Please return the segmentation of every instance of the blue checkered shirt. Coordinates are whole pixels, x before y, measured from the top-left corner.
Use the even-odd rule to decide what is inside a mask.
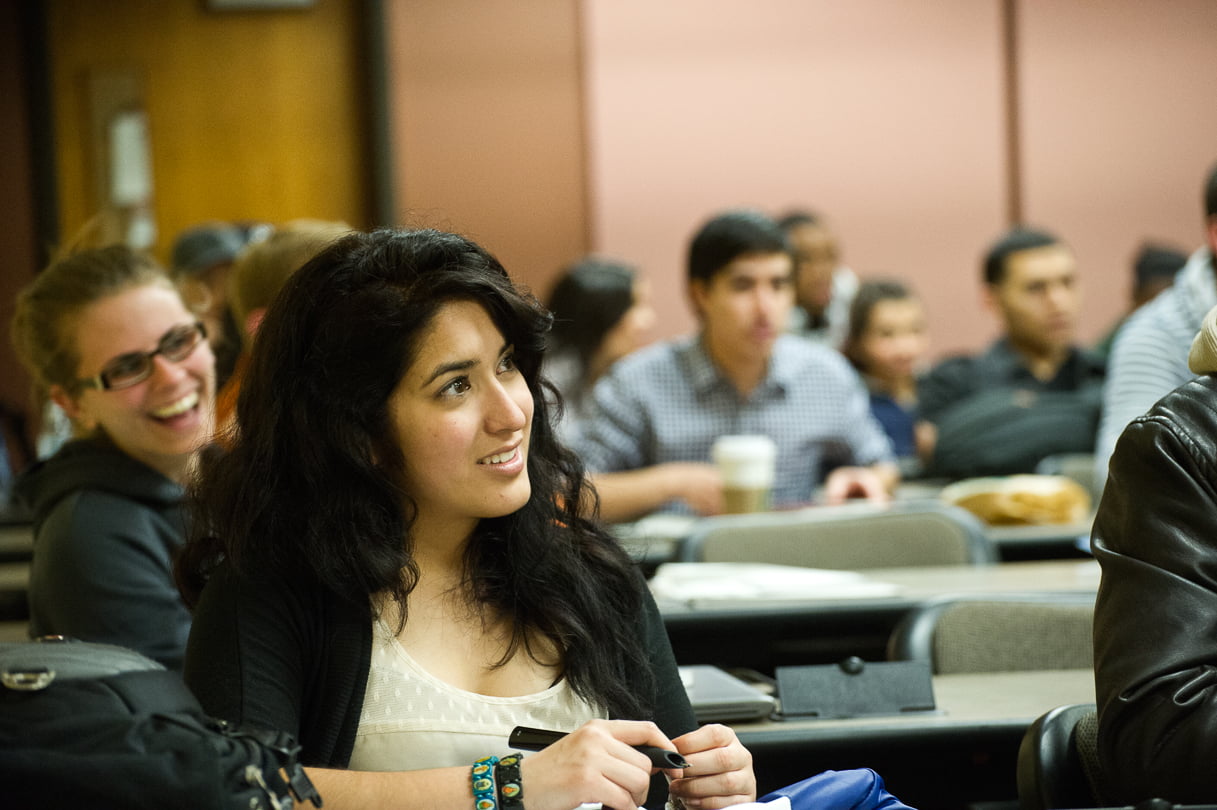
[[[865,465],[894,460],[890,442],[870,411],[867,391],[855,371],[838,352],[795,336],[783,335],[775,343],[766,377],[745,399],[716,368],[696,336],[660,343],[643,349],[617,362],[593,389],[593,403],[575,447],[592,472],[620,472],[668,462],[710,462],[713,440],[727,434],[767,434],[778,446],[773,504],[778,507],[808,503],[826,465]],[[668,504],[668,511],[682,507]]]

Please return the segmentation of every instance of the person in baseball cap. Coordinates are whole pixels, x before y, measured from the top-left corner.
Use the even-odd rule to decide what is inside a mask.
[[[240,332],[230,314],[227,300],[228,276],[236,259],[246,244],[244,232],[234,224],[221,222],[209,222],[188,228],[179,234],[173,245],[169,272],[188,306],[197,313],[205,327],[215,355],[218,386],[231,375],[241,344]]]

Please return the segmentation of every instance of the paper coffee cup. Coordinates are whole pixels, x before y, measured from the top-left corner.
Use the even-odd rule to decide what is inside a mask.
[[[724,480],[725,509],[727,513],[744,513],[766,511],[771,507],[771,493],[774,481],[777,446],[772,439],[764,435],[728,435],[717,438],[712,449],[712,458]]]

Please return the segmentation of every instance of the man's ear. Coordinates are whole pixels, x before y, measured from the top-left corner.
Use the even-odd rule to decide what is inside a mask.
[[[995,284],[986,283],[982,285],[981,296],[981,303],[984,309],[990,312],[994,317],[1002,318],[1002,311],[999,299],[999,286]]]
[[[704,317],[705,301],[708,294],[708,282],[703,279],[690,279],[687,284],[686,290],[692,308],[699,321]]]
[[[94,430],[97,426],[96,422],[80,404],[76,399],[72,397],[64,387],[59,385],[52,385],[48,392],[52,401],[61,408],[73,423],[79,428],[87,432]]]
[[[1217,215],[1208,216],[1206,223],[1206,233],[1208,245],[1212,254],[1217,255]]]

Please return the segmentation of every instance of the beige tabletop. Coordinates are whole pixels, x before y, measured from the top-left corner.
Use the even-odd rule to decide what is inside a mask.
[[[833,612],[909,606],[938,596],[1033,592],[1050,593],[1097,593],[1101,571],[1096,561],[1085,559],[1014,562],[979,566],[940,566],[869,569],[860,573],[865,582],[891,585],[890,593],[874,595],[861,588],[857,597],[850,596],[847,590],[834,591],[832,596],[824,596],[823,591],[808,589],[806,596],[798,598],[726,597],[701,596],[694,599],[673,599],[670,594],[656,593],[657,598],[664,615],[704,611],[725,611],[824,610]],[[686,566],[707,565],[686,562]]]
[[[1014,562],[980,566],[914,567],[887,569],[871,569],[864,572],[867,578],[896,585],[904,595],[912,597],[928,597],[949,594],[970,594],[1032,592],[1097,592],[1100,576],[1099,564],[1091,559],[1077,560],[1053,560]]]

